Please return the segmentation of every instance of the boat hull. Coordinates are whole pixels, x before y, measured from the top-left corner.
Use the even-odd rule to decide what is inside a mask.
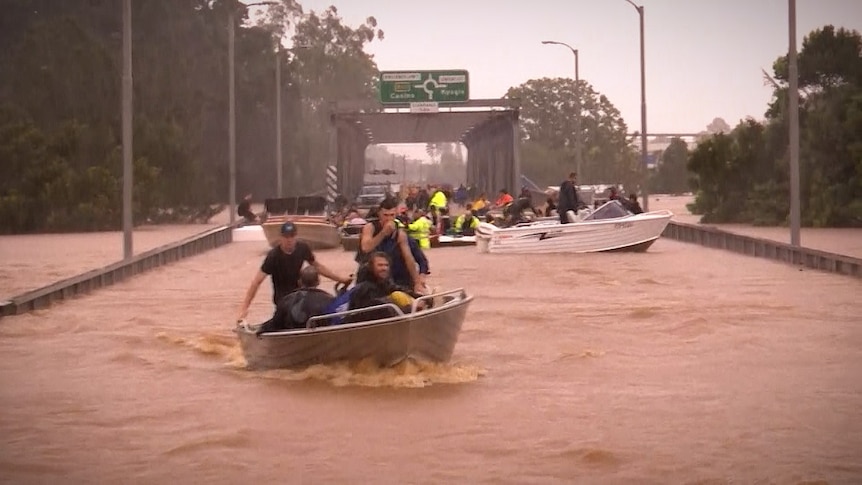
[[[251,328],[239,326],[235,329],[249,369],[302,368],[317,364],[325,364],[343,361],[358,361],[371,358],[381,365],[390,366],[409,358],[433,362],[445,362],[451,359],[467,310],[472,298],[459,289],[449,293],[459,293],[455,296],[446,297],[431,309],[374,321],[268,333],[256,336]]]
[[[472,246],[476,245],[476,236],[453,236],[441,235],[438,239],[436,247],[449,247]]]
[[[266,236],[267,241],[272,248],[278,245],[281,237],[280,230],[282,224],[287,221],[293,222],[297,227],[297,237],[309,244],[312,249],[330,249],[338,247],[341,243],[341,237],[336,226],[328,222],[324,216],[277,216],[268,218],[266,222],[261,225]]]
[[[646,251],[661,235],[673,215],[670,211],[658,211],[612,219],[578,222],[567,224],[551,221],[543,221],[529,225],[506,228],[499,228],[482,222],[477,230],[477,248],[479,252],[498,253],[546,253],[569,252],[580,253],[622,251]]]

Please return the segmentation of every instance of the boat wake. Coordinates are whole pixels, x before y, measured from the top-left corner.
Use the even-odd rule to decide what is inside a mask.
[[[423,388],[438,384],[454,384],[474,382],[485,373],[483,369],[475,366],[455,363],[434,363],[407,359],[393,366],[382,366],[372,359],[365,359],[357,362],[343,362],[314,365],[302,370],[291,370],[281,369],[262,371],[249,371],[262,378],[292,381],[320,381],[339,387],[358,386],[356,387]]]
[[[314,381],[325,382],[338,387],[352,386],[365,387],[422,388],[437,384],[455,384],[473,382],[485,374],[485,370],[477,366],[457,363],[437,363],[411,359],[406,359],[392,366],[382,366],[373,359],[364,359],[360,361],[313,365],[301,370],[278,369],[261,371],[247,370],[241,347],[234,336],[208,333],[191,338],[169,334],[162,332],[156,336],[165,342],[191,349],[199,354],[223,359],[225,366],[258,378],[292,381]]]

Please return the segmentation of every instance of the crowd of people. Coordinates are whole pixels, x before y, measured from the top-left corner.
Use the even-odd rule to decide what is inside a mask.
[[[569,211],[576,212],[586,207],[578,192],[577,174],[573,172],[561,183],[559,193],[548,196],[544,209],[534,206],[532,193],[525,187],[515,198],[505,188],[499,191],[492,203],[483,192],[471,200],[463,184],[454,193],[441,186],[409,186],[399,195],[389,194],[380,204],[363,215],[355,206],[346,205],[334,217],[335,223],[358,228],[359,246],[355,258],[357,269],[353,275],[339,275],[320,263],[309,246],[297,237],[297,226],[290,221],[281,225],[281,241],[269,251],[247,290],[239,311],[238,320],[244,320],[260,285],[268,277],[272,280],[274,315],[257,329],[258,333],[306,327],[309,318],[343,311],[374,307],[389,302],[407,313],[413,309],[415,300],[428,292],[427,283],[430,267],[426,252],[430,247],[431,234],[473,236],[482,218],[489,223],[506,226],[528,221],[538,217],[559,217],[560,223],[570,223]],[[623,198],[613,186],[607,200],[616,200],[632,213],[642,213],[635,194]],[[355,281],[355,285],[348,290],[333,295],[320,289],[320,274],[346,287]],[[365,320],[385,317],[390,315],[364,314],[361,318]],[[452,206],[460,211],[453,221],[449,212]],[[427,303],[421,299],[416,309],[423,309]],[[333,319],[330,324],[351,320]]]

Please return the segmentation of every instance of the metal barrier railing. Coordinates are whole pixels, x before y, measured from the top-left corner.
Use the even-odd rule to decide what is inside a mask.
[[[112,285],[133,276],[147,271],[221,246],[232,242],[232,227],[227,225],[204,232],[197,235],[144,252],[127,261],[122,261],[69,278],[54,283],[13,297],[7,301],[0,301],[0,317],[25,313],[33,310],[46,308],[56,302],[90,292],[96,289]]]
[[[729,232],[713,227],[671,221],[663,232],[662,237],[701,245],[707,247],[728,250],[738,253],[806,267],[855,277],[862,277],[862,259],[810,248],[793,246],[786,243]]]

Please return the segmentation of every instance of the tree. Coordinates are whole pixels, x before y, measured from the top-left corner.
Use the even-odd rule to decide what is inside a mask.
[[[687,145],[681,138],[674,138],[670,141],[670,145],[663,152],[658,169],[653,178],[651,192],[656,193],[665,193],[676,194],[688,191],[690,187],[690,183],[691,175],[687,168],[689,154]]]
[[[862,93],[862,37],[858,32],[826,26],[805,36],[799,58],[800,112],[800,182],[803,224],[819,226],[862,226]],[[703,221],[724,222],[748,222],[756,224],[785,224],[789,212],[788,123],[786,98],[788,89],[786,56],[781,56],[773,63],[774,76],[766,76],[774,89],[765,125],[749,120],[741,123],[727,136],[719,135],[701,142],[691,156],[689,167],[696,175],[695,182],[698,192],[692,209],[704,215]]]
[[[283,136],[286,146],[293,148],[285,155],[286,163],[294,168],[288,175],[286,187],[296,193],[304,193],[324,186],[324,168],[329,162],[330,102],[340,99],[376,99],[377,65],[364,49],[366,44],[376,39],[382,40],[384,36],[374,17],[368,17],[365,23],[355,28],[345,25],[334,6],[321,13],[311,12],[300,17],[293,27],[295,32],[292,38],[293,49],[286,71],[290,77],[284,79],[286,91],[282,98],[290,100]],[[281,20],[289,22],[289,14]],[[272,27],[277,30],[284,25]]]
[[[524,146],[523,169],[528,176],[545,183],[556,183],[575,167],[576,115],[580,109],[581,142],[583,146],[582,183],[622,183],[633,187],[640,179],[636,156],[627,141],[627,127],[620,114],[607,97],[597,92],[586,81],[581,81],[577,90],[573,80],[562,78],[531,79],[524,84],[508,89],[506,98],[518,99],[521,105],[520,116]],[[551,157],[550,162],[527,157]]]

